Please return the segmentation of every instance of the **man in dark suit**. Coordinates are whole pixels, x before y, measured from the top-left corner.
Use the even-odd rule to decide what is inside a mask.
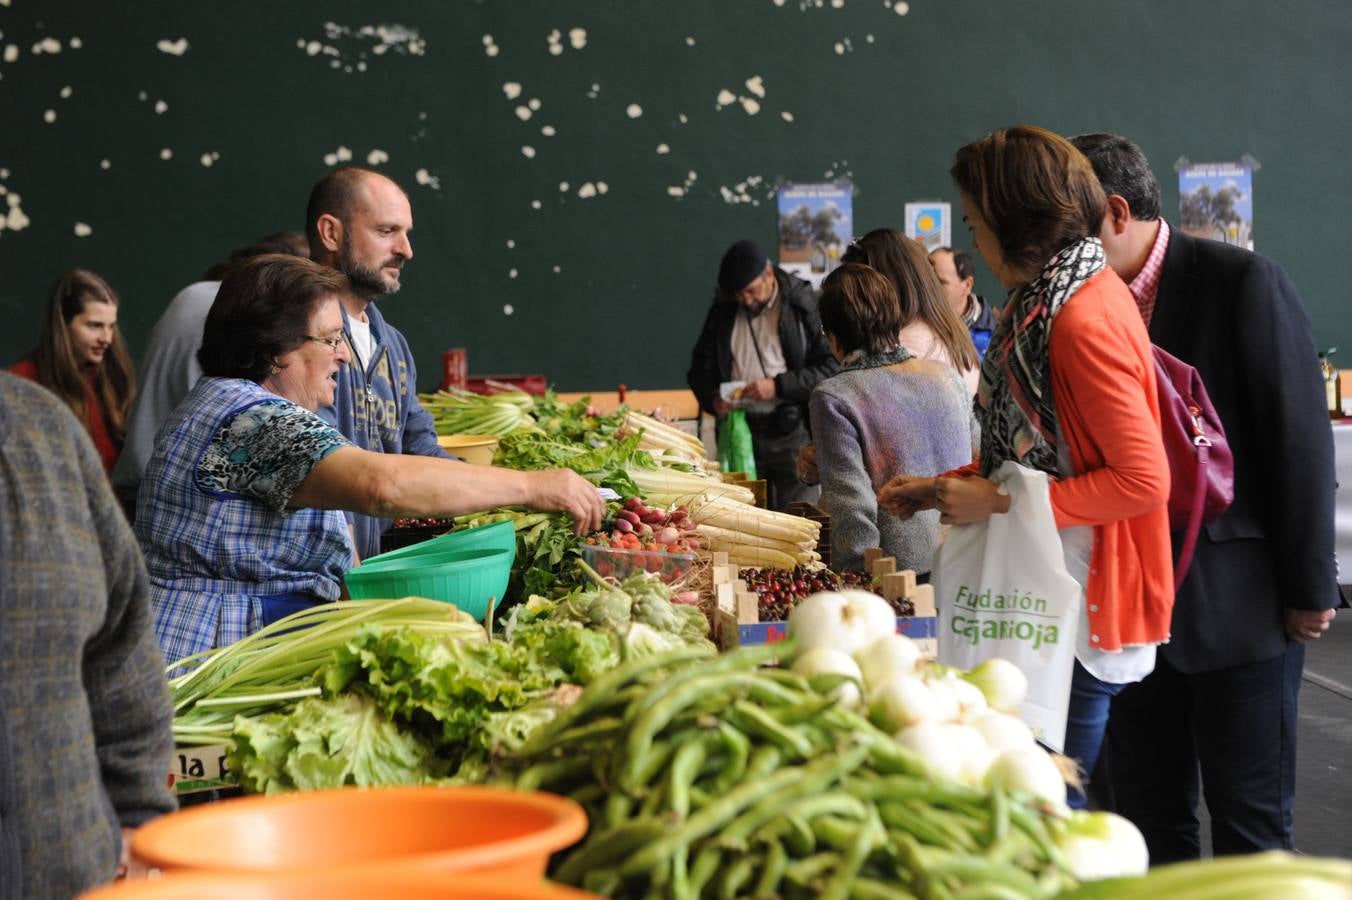
[[[1333,555],[1334,471],[1332,437],[1310,324],[1294,286],[1280,265],[1253,252],[1173,231],[1159,215],[1159,188],[1142,151],[1125,138],[1097,133],[1071,139],[1092,163],[1109,199],[1102,236],[1109,263],[1132,288],[1154,343],[1198,369],[1224,426],[1235,460],[1235,499],[1228,512],[1204,528],[1174,609],[1171,642],[1160,647],[1155,672],[1113,699],[1106,744],[1107,774],[1113,805],[1143,830],[1153,865],[1199,856],[1198,777],[1210,817],[1215,855],[1292,847],[1291,810],[1294,797],[1296,702],[1306,642],[1328,629],[1340,602]]]

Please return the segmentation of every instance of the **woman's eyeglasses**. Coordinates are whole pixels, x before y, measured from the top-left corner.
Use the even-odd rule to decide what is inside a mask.
[[[305,339],[311,341],[322,344],[328,347],[332,352],[336,353],[342,344],[344,339],[342,335],[330,338],[308,335],[304,335]]]

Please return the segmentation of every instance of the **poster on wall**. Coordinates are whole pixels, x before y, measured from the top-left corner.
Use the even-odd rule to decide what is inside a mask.
[[[1253,250],[1252,166],[1243,162],[1189,164],[1179,169],[1180,227],[1188,235],[1215,240]]]
[[[951,206],[948,202],[928,201],[905,203],[905,232],[908,237],[920,241],[929,253],[940,247],[951,247],[952,236]]]
[[[808,184],[786,183],[778,190],[777,199],[779,244],[778,259],[782,268],[807,280],[817,287],[828,273],[839,265],[840,258],[853,233],[852,202],[852,184],[847,181]]]

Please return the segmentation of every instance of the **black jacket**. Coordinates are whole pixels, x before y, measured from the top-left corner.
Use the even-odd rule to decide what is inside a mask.
[[[817,306],[817,294],[808,282],[777,268],[773,271],[778,282],[781,307],[779,334],[787,371],[775,376],[776,396],[780,403],[794,403],[803,407],[803,419],[806,420],[806,405],[813,389],[818,383],[836,372],[839,367],[822,332]],[[713,415],[720,384],[731,380],[732,367],[731,334],[741,308],[735,299],[719,292],[707,314],[701,334],[693,350],[687,380],[703,411]]]
[[[1277,262],[1226,244],[1193,238],[1175,229],[1171,233],[1149,332],[1154,343],[1197,368],[1223,424],[1235,461],[1235,500],[1227,512],[1202,530],[1192,565],[1175,601],[1171,641],[1159,650],[1173,667],[1184,673],[1207,672],[1272,658],[1285,651],[1284,609],[1324,610],[1340,605],[1334,563],[1334,509],[1335,475],[1331,428],[1309,320],[1291,280]]]

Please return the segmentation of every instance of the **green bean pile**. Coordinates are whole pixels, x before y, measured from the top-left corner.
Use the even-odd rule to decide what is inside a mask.
[[[538,732],[510,764],[517,789],[548,790],[571,796],[585,807],[592,823],[588,839],[556,863],[551,878],[602,894],[629,897],[1011,898],[1050,897],[1073,885],[1050,833],[1056,824],[1026,797],[987,793],[933,777],[918,757],[791,671],[761,667],[790,655],[788,645],[750,647],[719,657],[695,647],[629,661],[596,680],[569,709]]]

